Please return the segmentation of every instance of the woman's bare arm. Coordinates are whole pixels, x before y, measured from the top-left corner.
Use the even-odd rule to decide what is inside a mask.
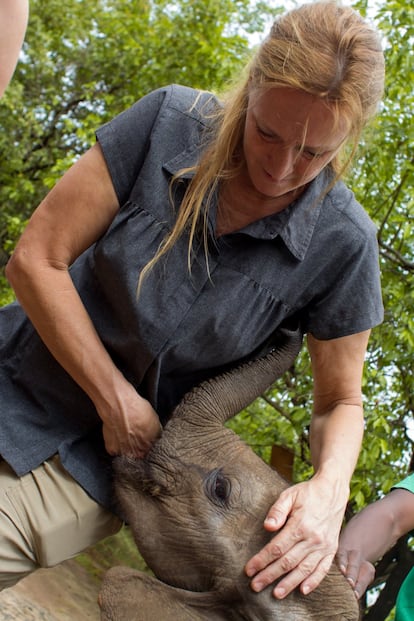
[[[314,409],[311,425],[311,450],[315,473],[311,480],[293,486],[284,491],[270,509],[264,525],[270,531],[279,531],[273,538],[246,566],[247,574],[253,577],[252,588],[258,591],[277,579],[281,578],[274,590],[274,596],[283,598],[299,585],[305,594],[315,589],[328,572],[336,552],[339,533],[349,493],[349,485],[359,452],[363,431],[363,419],[361,389],[362,372],[369,331],[341,338],[322,342],[308,335],[308,345],[311,356],[314,381]]]
[[[96,144],[66,173],[35,211],[8,264],[6,274],[19,300],[45,344],[57,360],[92,399],[103,422],[107,450],[111,453],[126,453],[141,457],[159,431],[158,418],[148,403],[140,397],[115,366],[100,339],[73,284],[68,268],[82,252],[101,237],[117,213],[119,205],[99,144]]]

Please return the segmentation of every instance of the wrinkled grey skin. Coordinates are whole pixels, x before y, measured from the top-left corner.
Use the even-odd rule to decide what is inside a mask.
[[[359,617],[358,604],[346,580],[335,566],[316,591],[305,597],[296,591],[283,600],[275,600],[269,588],[260,593],[254,593],[244,572],[244,564],[265,545],[271,535],[262,527],[266,513],[287,483],[232,432],[222,424],[249,404],[291,365],[300,348],[301,340],[299,332],[280,331],[276,350],[264,357],[203,384],[185,396],[157,442],[143,461],[120,458],[115,460],[117,494],[140,551],[156,578],[129,568],[114,567],[105,575],[99,600],[102,621],[274,621],[356,621]]]

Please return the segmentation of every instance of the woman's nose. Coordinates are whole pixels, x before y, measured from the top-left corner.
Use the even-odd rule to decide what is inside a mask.
[[[289,148],[282,148],[274,148],[270,153],[269,158],[270,170],[267,171],[276,181],[280,181],[290,175],[294,169],[297,155],[296,150]]]

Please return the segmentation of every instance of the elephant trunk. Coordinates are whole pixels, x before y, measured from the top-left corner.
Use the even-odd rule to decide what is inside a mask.
[[[258,397],[277,379],[291,367],[301,348],[303,335],[299,328],[293,329],[282,327],[272,337],[272,349],[265,355],[252,360],[241,365],[210,380],[206,381],[186,395],[174,412],[173,420],[184,422],[205,427],[212,423],[221,425],[250,404]]]

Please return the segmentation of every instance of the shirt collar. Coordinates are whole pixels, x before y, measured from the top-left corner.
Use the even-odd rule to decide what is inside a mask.
[[[237,234],[245,234],[257,239],[272,240],[280,237],[294,257],[301,261],[305,258],[322,206],[324,194],[332,179],[332,172],[327,168],[322,171],[309,185],[304,193],[295,201],[285,209],[278,213],[266,217],[250,224],[237,232]],[[200,151],[199,145],[195,145],[190,149],[184,151],[165,163],[163,167],[171,174],[175,174],[180,170],[194,166],[198,158]],[[210,231],[215,231],[216,203],[209,212]],[[183,175],[183,179],[192,179],[194,172],[190,171]]]
[[[332,174],[329,170],[325,169],[311,182],[305,192],[295,201],[285,209],[277,213],[252,223],[242,231],[256,238],[271,240],[279,236],[296,259],[303,261],[305,257],[321,210],[324,194],[332,178]]]

